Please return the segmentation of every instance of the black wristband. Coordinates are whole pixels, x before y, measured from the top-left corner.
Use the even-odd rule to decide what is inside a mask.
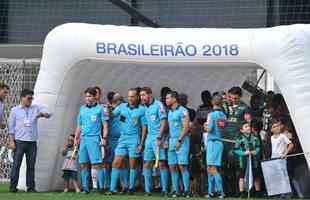
[[[182,143],[182,140],[180,139],[177,140],[179,141],[177,142]]]

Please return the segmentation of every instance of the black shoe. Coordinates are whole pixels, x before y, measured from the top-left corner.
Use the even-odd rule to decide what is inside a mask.
[[[134,195],[135,193],[135,189],[129,189],[128,191],[128,195]]]
[[[38,192],[34,189],[27,189],[27,192],[30,193],[35,193]]]
[[[17,193],[18,191],[15,187],[14,189],[10,189],[9,192],[13,193]]]
[[[109,191],[105,193],[105,194],[109,196],[116,195],[117,193],[113,191]]]
[[[175,198],[179,197],[180,196],[177,192],[173,191],[170,195],[170,197]]]
[[[88,191],[82,191],[82,194],[87,195],[91,192]]]
[[[184,192],[183,195],[183,197],[188,198],[190,198],[192,196],[190,192]]]
[[[143,195],[147,197],[152,196],[152,194],[148,192],[147,192]]]
[[[240,198],[247,198],[247,193],[245,192],[240,192],[239,197]]]
[[[124,195],[128,194],[128,188],[123,188],[119,193],[120,195]]]

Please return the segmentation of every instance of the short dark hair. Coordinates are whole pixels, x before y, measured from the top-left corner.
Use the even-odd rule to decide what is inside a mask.
[[[177,98],[179,103],[183,106],[186,106],[188,103],[188,95],[184,93],[180,93],[178,96],[178,98]]]
[[[0,91],[1,89],[5,89],[9,90],[9,86],[3,83],[0,83]]]
[[[135,88],[131,88],[127,91],[133,91],[137,92],[137,95],[139,93],[140,89],[141,88],[137,87]]]
[[[34,96],[34,92],[32,90],[28,89],[23,89],[21,92],[21,97],[26,97],[28,95],[32,96],[33,94]]]
[[[228,91],[230,94],[242,96],[242,90],[239,86],[235,86],[233,87]]]
[[[166,96],[169,95],[174,98],[178,100],[179,99],[179,95],[177,91],[168,91]]]
[[[201,92],[201,99],[204,104],[209,104],[210,106],[211,102],[211,95],[210,91],[206,90],[205,90]]]
[[[84,92],[84,94],[88,93],[93,96],[96,96],[97,92],[95,88],[94,87],[91,87],[87,88]]]
[[[172,91],[170,88],[165,86],[166,87],[162,87],[160,92],[161,94],[161,96],[166,96],[168,92]]]
[[[152,94],[152,89],[149,87],[144,87],[142,88],[141,88],[140,92],[144,91],[145,92],[148,94]]]
[[[110,102],[112,102],[114,97],[115,93],[114,91],[111,91],[107,93],[107,100]]]
[[[94,86],[94,89],[97,91],[98,90],[101,95],[101,93],[102,91],[100,87],[98,86]],[[96,93],[97,93],[98,92],[96,92]]]

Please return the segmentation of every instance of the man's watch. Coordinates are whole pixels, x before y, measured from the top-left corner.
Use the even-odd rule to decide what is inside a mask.
[[[177,140],[179,141],[177,142],[182,143],[182,140],[180,139]]]

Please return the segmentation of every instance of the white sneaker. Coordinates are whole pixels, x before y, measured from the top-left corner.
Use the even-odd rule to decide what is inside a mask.
[[[82,191],[78,188],[76,188],[75,191],[76,193],[80,193]]]
[[[68,188],[65,188],[63,192],[66,193],[69,191]]]

